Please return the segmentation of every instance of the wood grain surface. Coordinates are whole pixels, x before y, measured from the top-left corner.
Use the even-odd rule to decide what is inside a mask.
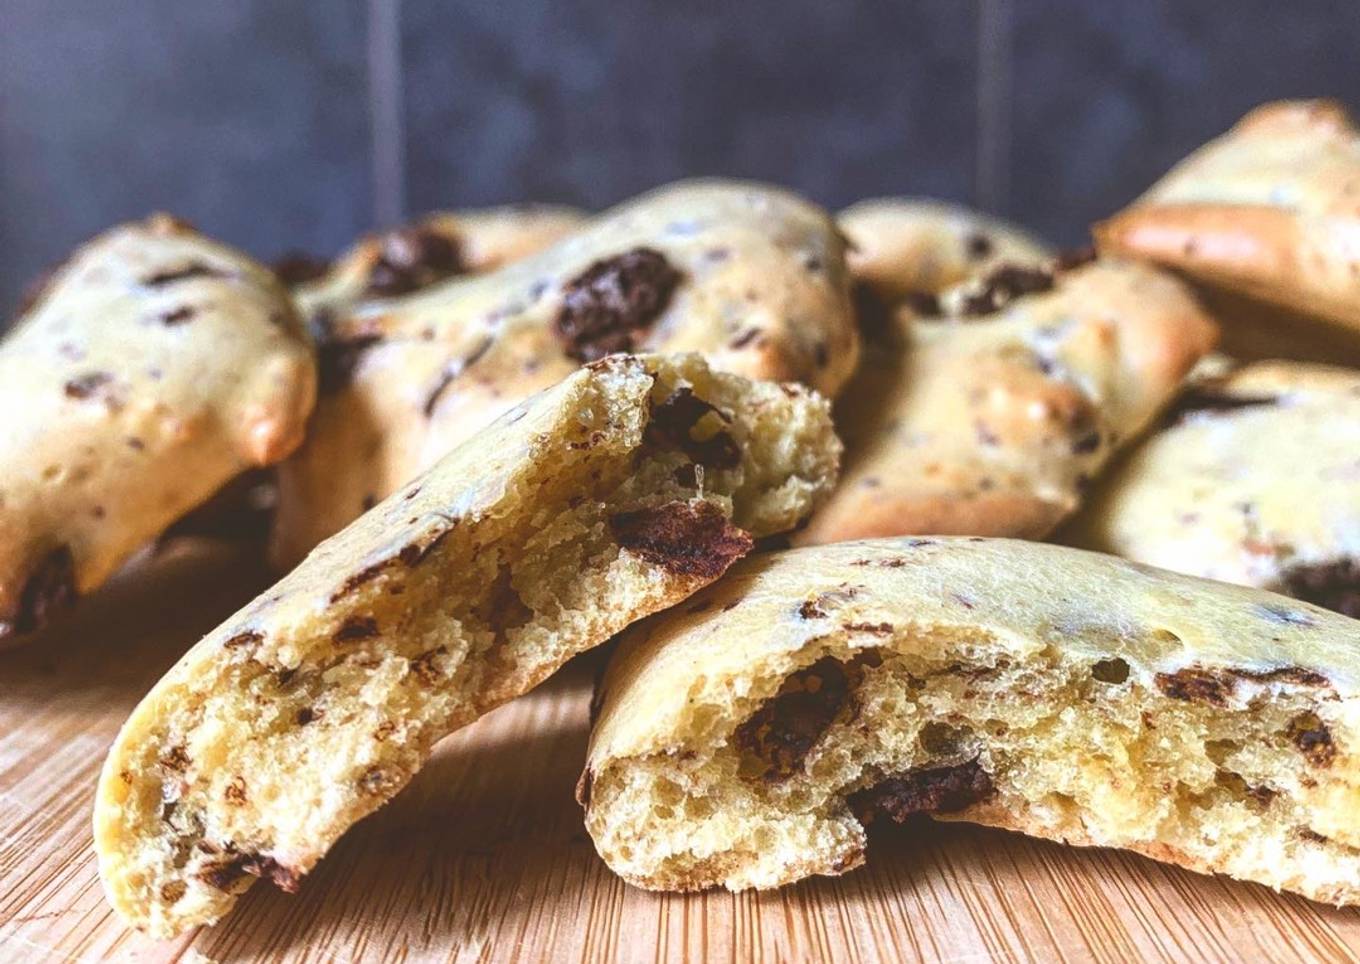
[[[98,768],[119,724],[146,689],[188,645],[264,585],[265,578],[244,550],[181,548],[134,569],[84,606],[73,620],[24,648],[0,654],[0,961],[80,960],[349,962],[450,960],[497,961],[1102,960],[1354,960],[1360,952],[1360,912],[1329,908],[1253,885],[1196,875],[1116,851],[1070,849],[1003,832],[923,821],[883,831],[872,842],[868,867],[837,879],[819,879],[773,893],[658,895],[631,888],[612,876],[594,853],[572,795],[587,741],[587,703],[599,653],[577,660],[541,689],[499,710],[444,742],[434,759],[396,801],[352,830],[292,897],[259,883],[224,921],[171,942],[155,943],[124,928],[103,901],[90,839],[90,806]]]

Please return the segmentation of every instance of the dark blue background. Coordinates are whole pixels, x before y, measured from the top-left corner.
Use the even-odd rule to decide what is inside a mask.
[[[266,258],[297,247],[332,253],[363,229],[430,207],[535,199],[601,207],[663,181],[694,174],[729,174],[780,181],[834,207],[874,193],[925,193],[961,200],[1016,218],[1060,243],[1079,241],[1088,222],[1119,207],[1178,158],[1263,99],[1336,94],[1360,107],[1360,0],[940,0],[928,3],[878,0],[461,0],[287,0],[186,4],[169,0],[0,0],[0,311],[13,305],[24,282],[84,238],[119,220],[166,208]]]

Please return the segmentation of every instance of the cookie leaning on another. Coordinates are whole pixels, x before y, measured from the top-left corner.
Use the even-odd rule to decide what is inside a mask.
[[[6,412],[0,446],[0,643],[39,628],[53,613],[102,584],[125,560],[244,469],[278,462],[300,443],[316,387],[312,349],[286,293],[266,268],[163,214],[112,229],[81,247],[43,286],[0,344],[0,410]]]
[[[886,535],[934,533],[1042,538],[1080,505],[1085,489],[1116,449],[1144,428],[1214,342],[1218,330],[1182,282],[1150,266],[1102,259],[1073,267],[1057,262],[1042,269],[1007,266],[950,290],[938,299],[943,316],[930,318],[904,307],[866,329],[863,364],[836,404],[837,422],[847,447],[842,481],[831,500],[794,539],[800,545]]]
[[[1343,106],[1334,100],[1306,100],[1269,103],[1248,113],[1232,130],[1191,154],[1129,208],[1093,229],[1099,246],[1104,252],[1149,259],[1205,282],[1328,319],[1352,333],[1360,333],[1360,132]]]
[[[323,320],[341,314],[362,301],[408,294],[451,277],[486,273],[543,249],[579,228],[587,220],[584,213],[568,207],[529,204],[431,214],[403,227],[364,237],[330,264],[315,266],[316,270],[306,270],[307,261],[297,260],[280,266],[281,275],[294,284],[293,293],[305,318]]]
[[[1098,487],[1087,509],[1075,520],[1064,541],[1194,575],[1271,589],[1360,618],[1360,372],[1334,367],[1277,362],[1256,364],[1192,387],[1172,410],[1171,424],[1137,447]]]
[[[162,936],[218,919],[257,875],[290,890],[350,825],[395,795],[427,759],[437,739],[539,683],[574,654],[599,644],[638,618],[675,603],[716,578],[757,539],[798,525],[833,483],[839,451],[826,402],[801,386],[758,383],[710,370],[698,356],[608,356],[518,407],[311,554],[297,569],[202,640],[155,686],[126,722],[104,766],[96,799],[95,845],[110,902],[129,923]]]
[[[756,378],[800,381],[829,394],[836,391],[855,366],[857,347],[841,238],[826,213],[788,192],[751,183],[698,181],[665,187],[607,212],[553,247],[482,277],[452,279],[405,297],[367,303],[333,321],[322,355],[322,394],[307,443],[280,471],[280,501],[271,558],[282,569],[515,403],[564,377],[582,363],[615,351],[700,350],[715,367]]]
[[[597,694],[599,712],[579,793],[597,849],[612,869],[634,884],[655,889],[770,888],[816,874],[840,874],[863,863],[869,822],[919,813],[1001,827],[1076,844],[1121,847],[1200,871],[1222,873],[1340,904],[1360,903],[1360,766],[1360,694],[1357,689],[1360,623],[1279,595],[1186,577],[1079,550],[1005,540],[904,538],[819,547],[751,558],[683,607],[635,627],[626,635]]]

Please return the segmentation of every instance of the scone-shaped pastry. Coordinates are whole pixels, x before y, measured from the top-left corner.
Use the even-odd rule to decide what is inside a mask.
[[[1199,580],[1069,548],[1004,540],[900,538],[802,549],[750,559],[684,607],[631,630],[608,671],[579,794],[599,854],[625,880],[653,889],[770,888],[816,874],[841,874],[865,861],[865,827],[876,818],[903,820],[913,813],[993,825],[1074,844],[1122,847],[1196,870],[1218,872],[1336,903],[1360,901],[1360,767],[1360,702],[1356,687],[1360,622],[1264,591]]]
[[[838,223],[851,242],[847,259],[854,280],[869,287],[880,300],[889,304],[906,299],[927,299],[969,278],[990,272],[1003,265],[1042,266],[1054,253],[1015,226],[960,205],[920,198],[876,198],[857,203],[838,214]]]
[[[328,266],[321,263],[309,272],[301,259],[278,266],[281,274],[294,283],[294,295],[306,319],[334,317],[362,301],[408,294],[450,277],[486,273],[545,248],[579,228],[587,218],[583,212],[564,206],[530,204],[451,212],[437,212],[402,227],[364,237]]]
[[[1126,210],[1094,229],[1101,250],[1148,259],[1178,269],[1197,279],[1326,318],[1360,332],[1360,134],[1342,104],[1327,100],[1274,102],[1255,109],[1228,132],[1185,159]]]
[[[1070,268],[1058,263],[1047,269],[1005,267],[943,295],[945,315],[931,319],[903,308],[868,333],[862,365],[837,404],[837,422],[847,449],[842,483],[830,501],[795,538],[802,545],[915,532],[1042,538],[1079,505],[1087,485],[1119,445],[1141,430],[1174,392],[1183,377],[1215,341],[1216,327],[1182,283],[1155,268],[1130,262],[1101,260]]]
[[[203,639],[158,683],[127,720],[106,761],[95,801],[95,843],[110,902],[130,923],[165,936],[219,918],[258,875],[291,890],[345,830],[401,790],[443,736],[540,682],[570,657],[603,642],[634,620],[675,603],[716,578],[758,538],[796,526],[833,481],[839,451],[826,402],[807,389],[712,372],[697,355],[606,357],[516,408],[312,553],[302,565]]]
[[[1172,411],[1172,424],[1137,447],[1100,485],[1064,540],[1193,575],[1266,588],[1360,617],[1360,371],[1284,362],[1262,362],[1192,387]]]
[[[0,644],[40,627],[55,612],[102,584],[129,556],[247,467],[276,463],[299,444],[314,400],[316,375],[311,345],[285,292],[268,269],[164,214],[120,226],[83,245],[44,285],[0,345],[0,409],[7,413],[0,431]]]
[[[322,356],[322,394],[306,445],[280,472],[280,498],[272,558],[281,569],[523,398],[561,379],[581,364],[615,351],[700,351],[718,368],[757,378],[800,381],[829,394],[837,390],[855,365],[857,346],[841,237],[824,211],[784,191],[758,185],[728,182],[687,182],[659,190],[612,210],[557,245],[488,275],[445,282],[404,298],[368,303],[334,320]]]

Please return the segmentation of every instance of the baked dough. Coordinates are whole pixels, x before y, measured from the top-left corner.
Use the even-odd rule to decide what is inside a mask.
[[[127,720],[104,765],[95,805],[95,845],[109,901],[128,922],[161,937],[216,920],[259,875],[290,891],[347,828],[396,794],[429,756],[437,739],[539,683],[571,656],[603,642],[632,621],[677,602],[717,577],[757,539],[795,526],[834,481],[838,451],[827,403],[808,389],[711,372],[698,355],[613,356],[592,364],[513,410],[312,553],[302,565],[203,639],[158,683]]]
[[[245,468],[276,463],[300,443],[315,393],[315,364],[310,343],[286,294],[268,269],[164,214],[119,226],[85,244],[43,285],[0,345],[0,506],[0,644],[31,633],[57,612],[103,583],[126,559]]]
[[[583,363],[613,351],[700,350],[715,367],[756,378],[800,381],[829,394],[837,391],[856,363],[857,346],[841,237],[826,213],[789,193],[757,184],[699,181],[665,187],[606,213],[557,245],[485,276],[444,282],[403,298],[368,303],[334,321],[322,351],[322,394],[306,446],[280,470],[279,514],[270,555],[277,566],[287,569],[319,541],[397,488],[507,408],[560,379]]]
[[[580,793],[589,831],[608,866],[630,882],[651,889],[767,888],[854,868],[865,861],[865,824],[876,818],[904,819],[915,812],[1011,829],[1072,844],[1122,847],[1199,871],[1221,873],[1343,905],[1360,901],[1360,778],[1353,749],[1360,740],[1359,623],[1331,612],[1263,591],[1204,581],[1069,548],[1005,540],[900,538],[811,548],[752,558],[680,608],[630,630],[605,676]]]
[[[1042,538],[1079,506],[1087,486],[1119,446],[1138,433],[1173,394],[1187,372],[1215,343],[1216,327],[1183,284],[1157,268],[1105,259],[1072,267],[1058,261],[1045,268],[1006,266],[948,291],[939,300],[942,317],[928,317],[907,306],[866,325],[864,361],[836,405],[836,420],[847,449],[842,482],[830,501],[794,539],[800,545],[888,535],[934,533]]]
[[[405,295],[454,276],[484,274],[546,248],[584,225],[587,216],[577,209],[554,205],[524,204],[462,211],[437,212],[402,227],[365,236],[337,258],[333,265],[319,264],[307,271],[299,258],[279,267],[282,275],[293,284],[293,293],[305,318],[333,318],[365,300]]]
[[[1262,362],[1192,387],[1171,411],[1167,426],[1138,447],[1100,484],[1089,505],[1063,538],[1076,544],[1189,574],[1275,590],[1360,618],[1360,371],[1286,362]]]
[[[1318,316],[1360,334],[1360,134],[1343,105],[1331,100],[1278,101],[1254,109],[1226,134],[1194,152],[1126,210],[1093,229],[1102,251],[1149,259],[1203,281]]]

